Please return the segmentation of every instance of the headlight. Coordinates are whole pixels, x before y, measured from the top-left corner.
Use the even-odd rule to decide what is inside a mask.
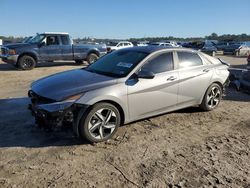
[[[84,94],[82,93],[80,94],[79,94],[72,96],[68,98],[63,101],[53,103],[45,104],[38,105],[38,108],[49,112],[62,112],[67,109],[71,107],[74,103],[77,100]]]
[[[56,112],[62,112],[67,109],[73,105],[73,102],[55,102],[57,103],[43,104],[37,106],[38,108],[39,109],[44,110],[51,113]]]
[[[75,95],[71,96],[63,101],[67,102],[65,101],[69,102],[73,102],[81,98],[82,95],[83,97],[83,93],[82,93]]]
[[[9,49],[8,51],[9,55],[15,55],[16,53],[17,52],[13,49]]]

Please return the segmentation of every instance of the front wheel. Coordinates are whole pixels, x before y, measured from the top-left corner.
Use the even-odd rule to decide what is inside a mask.
[[[92,53],[90,53],[87,57],[86,59],[88,63],[88,64],[92,64],[93,63],[99,58],[96,54]]]
[[[218,84],[214,83],[207,89],[207,90],[203,98],[203,100],[200,106],[200,108],[206,111],[210,111],[216,108],[219,104],[221,100],[222,96],[222,89]]]
[[[18,60],[17,67],[20,69],[25,70],[29,70],[33,69],[36,65],[36,61],[33,57],[26,55],[23,56],[19,58],[21,59]]]
[[[121,119],[119,111],[116,107],[111,104],[107,103],[96,103],[98,104],[94,105],[92,109],[86,114],[84,114],[80,121],[79,126],[79,133],[81,138],[86,140],[90,142],[100,142],[105,141],[111,138],[115,133],[120,125],[121,121]]]

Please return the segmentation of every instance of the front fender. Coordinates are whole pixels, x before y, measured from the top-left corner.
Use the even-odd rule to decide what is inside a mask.
[[[90,91],[85,93],[80,99],[76,101],[76,103],[81,104],[88,105],[90,106],[95,104],[99,102],[108,101],[110,101],[116,103],[120,106],[124,113],[125,122],[127,122],[127,120],[129,120],[127,92],[127,88],[125,84],[124,86],[124,83],[119,83],[121,84],[116,84],[111,86],[95,90]]]
[[[28,55],[32,57],[37,61],[41,60],[39,59],[39,55],[38,52],[31,50],[27,51],[20,52],[18,55],[18,59],[19,58],[24,55]]]

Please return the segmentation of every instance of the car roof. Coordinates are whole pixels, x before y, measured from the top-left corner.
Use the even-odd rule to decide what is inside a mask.
[[[49,35],[69,35],[69,33],[63,32],[45,32],[40,34]]]
[[[142,52],[149,53],[149,54],[154,52],[166,49],[171,51],[172,50],[183,50],[187,51],[194,52],[195,50],[187,48],[173,47],[156,46],[135,46],[137,47],[133,47],[122,49],[123,50],[138,51]]]

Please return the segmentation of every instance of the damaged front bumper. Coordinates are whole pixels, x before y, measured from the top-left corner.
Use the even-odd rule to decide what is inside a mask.
[[[31,110],[32,114],[35,118],[36,123],[40,126],[38,127],[50,128],[54,128],[62,125],[64,122],[73,123],[74,117],[73,113],[74,109],[71,107],[73,107],[73,103],[69,102],[65,103],[61,103],[41,104],[37,104],[31,103],[28,108]]]
[[[73,101],[51,102],[42,101],[46,103],[42,103],[41,103],[37,100],[34,99],[34,95],[29,92],[29,96],[32,102],[28,105],[28,109],[30,109],[33,116],[34,116],[36,124],[40,127],[43,128],[51,130],[62,126],[65,124],[74,126],[73,127],[74,131],[78,136],[78,126],[80,119],[79,117],[83,117],[82,116],[84,110],[85,113],[85,111],[88,107],[87,105],[77,104]],[[79,116],[80,114],[81,112],[81,116]]]

